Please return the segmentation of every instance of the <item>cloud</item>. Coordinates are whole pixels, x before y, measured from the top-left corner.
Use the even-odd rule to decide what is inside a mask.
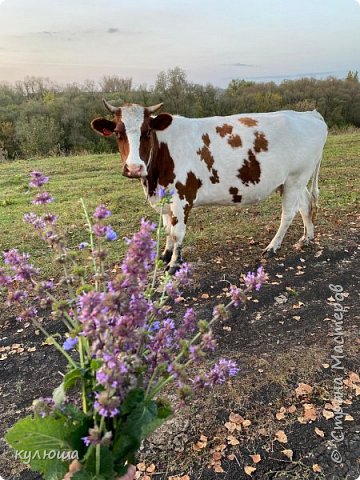
[[[118,28],[114,28],[110,27],[112,28],[108,28],[107,33],[111,34],[114,33],[118,33],[119,31],[119,29]]]
[[[224,66],[243,67],[255,67],[256,65],[240,63],[232,63],[230,64],[224,64]]]

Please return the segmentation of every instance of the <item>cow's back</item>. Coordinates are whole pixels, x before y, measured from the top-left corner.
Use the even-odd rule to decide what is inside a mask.
[[[196,205],[213,203],[226,204],[231,202],[230,189],[240,191],[243,204],[256,202],[268,195],[280,185],[284,183],[289,175],[296,175],[300,170],[310,177],[322,152],[327,134],[327,127],[320,114],[316,111],[306,112],[280,111],[269,113],[241,114],[222,117],[214,117],[195,119],[174,116],[171,126],[163,132],[158,132],[158,141],[166,143],[174,161],[176,180],[182,184],[186,184],[189,173],[195,175],[201,183],[196,201]]]

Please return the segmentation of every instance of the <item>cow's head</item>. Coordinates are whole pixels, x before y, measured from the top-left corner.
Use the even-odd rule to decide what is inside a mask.
[[[162,113],[155,117],[150,116],[162,107],[163,103],[150,107],[145,107],[135,104],[127,104],[121,107],[115,107],[111,105],[105,100],[103,100],[106,108],[114,115],[113,120],[109,120],[105,118],[96,118],[91,123],[92,128],[98,133],[105,137],[115,135],[117,140],[119,152],[124,163],[123,168],[123,175],[133,178],[146,177],[148,173],[148,168],[150,157],[153,153],[153,149],[157,147],[155,131],[160,131],[165,129],[172,123],[172,116],[166,113]]]

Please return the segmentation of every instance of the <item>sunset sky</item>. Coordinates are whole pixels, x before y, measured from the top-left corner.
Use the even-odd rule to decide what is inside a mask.
[[[29,75],[48,77],[61,83],[99,79],[104,75],[116,74],[123,77],[132,77],[136,85],[143,83],[153,84],[159,71],[179,66],[187,72],[188,80],[225,87],[232,78],[279,81],[284,78],[297,78],[302,75],[323,78],[329,75],[344,77],[348,70],[360,70],[360,0],[180,0],[108,0],[104,2],[97,0],[0,0],[0,82],[20,80]]]

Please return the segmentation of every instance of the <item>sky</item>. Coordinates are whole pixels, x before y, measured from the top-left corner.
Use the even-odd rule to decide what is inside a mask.
[[[47,77],[59,83],[83,82],[87,79],[98,81],[105,75],[118,75],[125,78],[131,77],[135,85],[154,85],[158,72],[178,66],[185,70],[189,81],[225,87],[235,78],[259,81],[291,79],[306,76],[321,78],[333,75],[343,79],[349,70],[360,70],[360,0],[126,0],[0,0],[0,82],[13,82],[29,76]]]

